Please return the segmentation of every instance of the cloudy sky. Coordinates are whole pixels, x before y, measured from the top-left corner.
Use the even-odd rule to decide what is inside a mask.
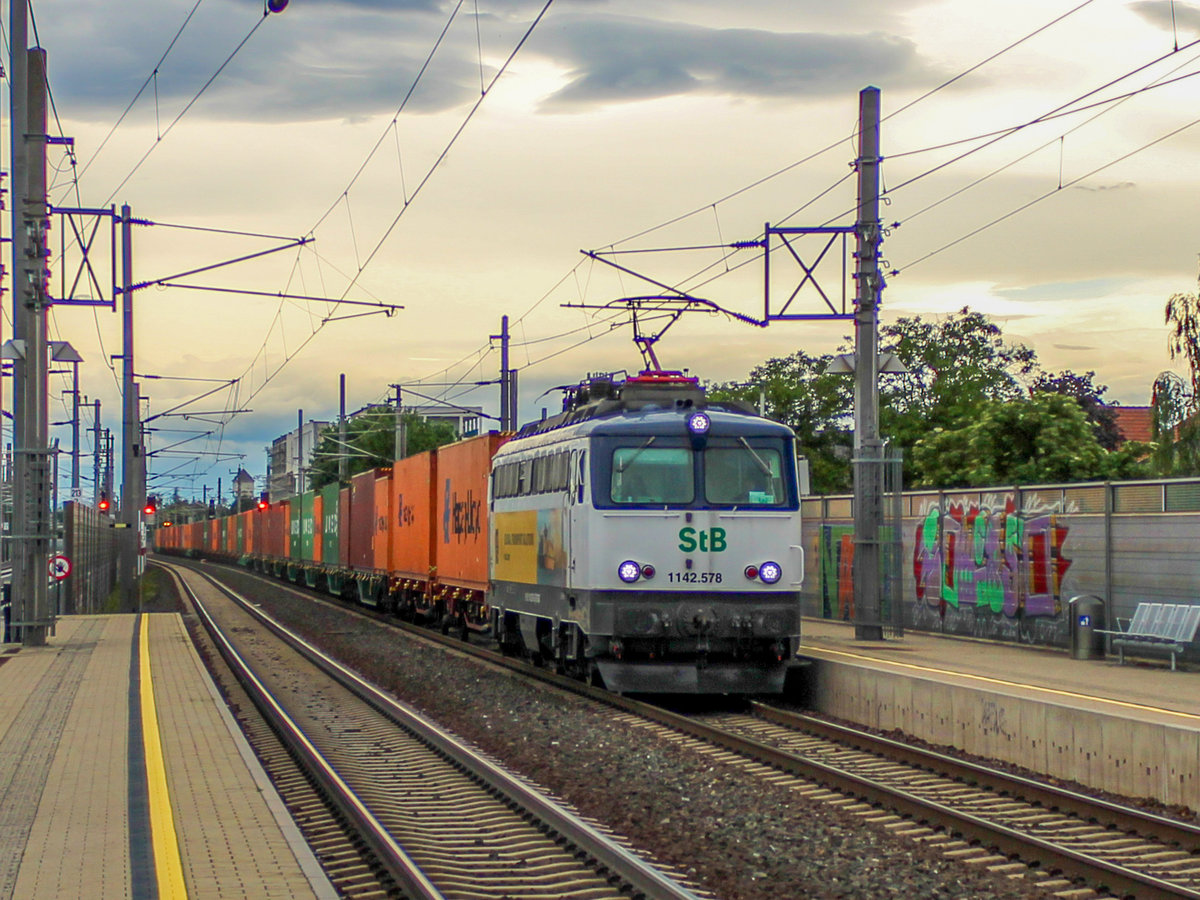
[[[151,416],[171,410],[222,379],[235,385],[153,422],[157,489],[228,486],[238,465],[264,476],[266,445],[298,419],[336,417],[339,373],[346,373],[350,409],[383,399],[398,382],[411,402],[442,394],[497,414],[496,387],[464,388],[497,377],[500,316],[512,319],[512,363],[521,369],[521,420],[558,406],[552,387],[594,372],[641,367],[627,313],[612,302],[677,286],[733,314],[763,317],[763,252],[729,247],[773,227],[852,224],[858,91],[871,84],[882,90],[887,279],[882,317],[935,316],[968,306],[995,317],[1009,339],[1033,346],[1047,370],[1094,371],[1113,401],[1140,406],[1169,361],[1161,310],[1170,293],[1195,290],[1200,238],[1196,167],[1200,8],[1167,0],[985,0],[732,3],[720,0],[293,0],[283,13],[264,17],[261,0],[36,0],[33,6],[61,133],[74,139],[75,163],[51,147],[54,205],[97,207],[125,204],[153,225],[134,229],[135,280],[157,284],[136,293],[136,363]],[[756,363],[797,350],[832,352],[852,330],[849,322],[791,321],[758,328],[729,315],[688,313],[656,345],[660,363],[711,379],[742,379]],[[57,307],[50,327],[82,352],[81,393],[101,400],[104,425],[119,427],[118,376],[106,363],[120,348],[120,317],[107,310]],[[55,295],[71,290],[79,260],[68,228],[56,220]],[[804,275],[789,253],[772,254],[771,304],[782,305]],[[835,302],[842,296],[842,256],[835,245],[815,272]],[[788,311],[817,314],[826,308],[810,287],[797,296]],[[796,240],[796,254],[810,266],[825,244],[814,236]],[[101,281],[111,278],[104,230],[92,246]],[[211,428],[215,434],[183,445],[207,454],[191,461],[168,446]],[[274,249],[278,252],[184,278],[178,274]],[[58,398],[70,385],[55,377],[53,420],[70,415]],[[338,299],[402,306],[392,316]],[[628,272],[581,254],[590,249]]]

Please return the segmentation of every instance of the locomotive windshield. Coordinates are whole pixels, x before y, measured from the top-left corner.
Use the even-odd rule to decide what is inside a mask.
[[[710,446],[704,450],[704,475],[705,497],[712,504],[759,505],[777,505],[787,499],[782,472],[781,454],[777,448],[754,448],[742,438],[738,447]]]
[[[650,504],[690,504],[694,497],[694,485],[692,452],[689,448],[653,447],[652,439],[637,447],[619,447],[614,450],[612,460],[611,497],[615,503]]]
[[[680,439],[657,436],[644,439],[637,443],[621,441],[612,448],[608,461],[608,477],[609,497],[597,498],[601,505],[769,508],[792,507],[795,503],[794,492],[789,485],[791,471],[786,462],[787,445],[779,438],[713,437],[702,450],[694,450]],[[596,462],[603,466],[602,455]]]

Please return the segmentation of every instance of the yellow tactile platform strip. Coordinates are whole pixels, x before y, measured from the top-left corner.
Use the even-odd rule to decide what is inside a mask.
[[[314,897],[313,891],[238,752],[203,682],[207,676],[176,614],[148,615],[151,639],[151,664],[169,786],[189,898],[267,897]]]
[[[0,897],[29,898],[64,897],[125,898],[131,895],[129,816],[129,691],[136,616],[75,616],[61,620],[45,648],[23,648],[0,666]],[[278,800],[256,764],[228,731],[228,713],[215,702],[215,691],[176,614],[143,616],[143,626],[149,628],[150,666],[176,839],[189,898],[315,897],[311,874],[322,895],[329,896],[306,848],[293,850],[267,799]],[[25,798],[26,811],[7,801]]]

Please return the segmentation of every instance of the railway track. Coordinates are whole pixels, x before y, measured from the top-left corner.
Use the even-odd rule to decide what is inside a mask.
[[[308,773],[396,885],[394,890],[410,898],[645,898],[649,900],[696,900],[698,895],[667,876],[606,835],[317,650],[209,576],[179,568],[187,593],[222,654],[293,755],[301,759]]]
[[[976,844],[974,854],[977,861],[993,850],[1039,861],[1043,868],[1069,873],[1119,897],[1200,897],[1200,827],[903,743],[765,704],[753,703],[750,714],[723,714],[709,718],[706,723],[724,732],[818,764],[849,779],[857,792],[925,823],[971,838]]]
[[[1200,898],[1200,828],[928,751],[763,704],[752,704],[747,714],[684,715],[590,687],[471,644],[378,617],[429,640],[611,705],[626,726],[657,729],[663,737],[744,767],[749,773],[830,801],[903,835],[932,844],[950,856],[1000,873],[1029,873],[1045,891],[1079,897]]]

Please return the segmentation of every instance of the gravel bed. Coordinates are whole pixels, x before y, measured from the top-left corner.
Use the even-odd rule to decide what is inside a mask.
[[[1049,897],[1027,878],[1007,879],[946,858],[926,845],[898,837],[832,805],[774,787],[735,768],[622,724],[587,700],[528,684],[507,673],[401,637],[380,625],[271,588],[237,570],[225,570],[229,580],[273,615],[337,658],[505,764],[695,880],[705,890],[725,900],[798,900],[808,898],[967,898],[1002,900]]]

